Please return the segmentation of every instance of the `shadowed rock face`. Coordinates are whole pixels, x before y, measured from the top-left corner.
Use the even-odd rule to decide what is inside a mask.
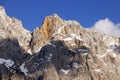
[[[47,16],[43,22],[42,26],[40,28],[36,28],[32,33],[29,31],[23,28],[21,21],[17,20],[18,19],[8,17],[3,7],[0,7],[0,80],[53,80],[120,80],[120,69],[119,71],[120,65],[120,39],[117,37],[115,37],[99,33],[98,33],[92,29],[84,29],[78,22],[71,20],[66,21],[59,17],[58,15],[54,14],[50,16]]]

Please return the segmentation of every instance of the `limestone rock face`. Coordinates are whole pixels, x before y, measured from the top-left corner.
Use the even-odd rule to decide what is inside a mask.
[[[9,15],[8,17],[3,7],[0,7],[0,40],[8,38],[12,39],[15,38],[17,39],[20,45],[25,51],[29,48],[29,44],[32,36],[31,37],[31,32],[25,29],[24,28],[21,22],[22,21],[20,21],[17,19],[13,17],[14,18],[10,18]]]
[[[0,46],[0,78],[2,78],[2,80],[10,80],[8,79],[15,80],[120,80],[120,69],[119,71],[120,65],[120,38],[96,32],[94,29],[86,29],[81,26],[77,21],[69,20],[65,20],[59,17],[59,16],[55,14],[46,17],[41,27],[40,28],[36,28],[32,33],[24,29],[20,21],[14,18],[11,18],[7,16],[3,8],[4,7],[0,7],[0,41],[1,39]],[[32,53],[31,55],[27,53]]]
[[[52,35],[56,32],[56,28],[57,29],[62,26],[62,25],[64,21],[55,14],[54,14],[50,16],[48,16],[46,17],[41,28],[36,28],[33,33],[33,43],[32,41],[33,52],[35,52],[39,51],[39,48],[44,45],[44,44],[48,42],[48,41],[51,37],[51,35]]]

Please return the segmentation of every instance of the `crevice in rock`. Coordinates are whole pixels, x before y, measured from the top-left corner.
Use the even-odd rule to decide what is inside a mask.
[[[33,45],[34,39],[33,32],[31,32],[31,38],[29,42],[29,47],[33,53]]]
[[[85,63],[88,71],[89,77],[90,75],[91,80],[94,80],[89,67],[88,60],[88,54],[86,57],[86,62]]]
[[[33,31],[31,34],[31,39],[29,43],[30,48],[31,48],[33,40]]]

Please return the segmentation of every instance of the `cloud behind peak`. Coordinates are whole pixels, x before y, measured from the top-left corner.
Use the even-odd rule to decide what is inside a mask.
[[[93,25],[93,29],[94,29],[99,32],[102,33],[114,36],[120,37],[120,22],[119,24],[115,24],[107,18],[99,20]]]

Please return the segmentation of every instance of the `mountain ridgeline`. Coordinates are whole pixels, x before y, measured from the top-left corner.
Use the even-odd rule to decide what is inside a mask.
[[[96,32],[94,29],[90,29],[84,28],[76,21],[72,20],[65,20],[61,18],[56,14],[54,14],[45,18],[41,27],[37,28],[36,27],[32,33],[28,30],[24,29],[23,25],[22,25],[21,21],[15,18],[10,18],[6,13],[3,7],[1,5],[0,7],[0,80],[120,80],[120,38]]]

